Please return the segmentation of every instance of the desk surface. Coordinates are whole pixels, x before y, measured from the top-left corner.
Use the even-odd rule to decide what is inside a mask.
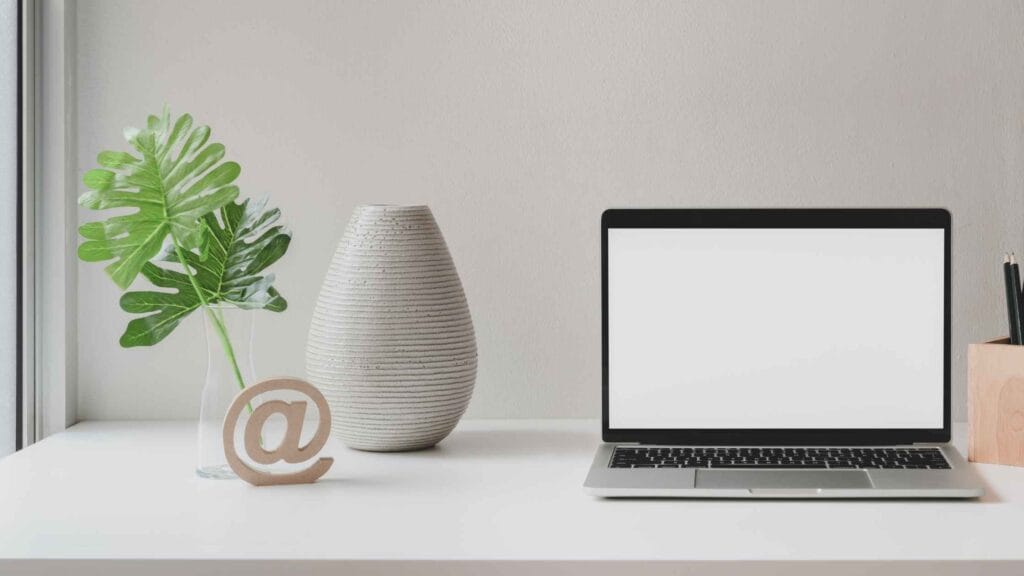
[[[1001,566],[1024,570],[1024,469],[980,464],[988,494],[978,501],[765,501],[603,500],[584,494],[581,486],[600,436],[596,421],[513,421],[467,421],[435,449],[412,453],[382,454],[351,451],[332,440],[323,454],[335,456],[334,468],[316,485],[255,488],[239,481],[203,480],[194,476],[195,424],[186,422],[85,422],[0,462],[0,558],[23,560],[10,566],[30,567],[32,559],[64,559],[321,560],[319,567],[373,561],[404,562],[405,567],[424,561],[438,569],[445,561],[533,562],[662,561],[662,567],[683,563],[729,561],[1004,561]],[[956,445],[964,449],[964,428],[956,428]]]

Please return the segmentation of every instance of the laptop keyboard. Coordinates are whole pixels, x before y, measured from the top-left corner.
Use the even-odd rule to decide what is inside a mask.
[[[611,468],[744,468],[767,469],[950,469],[949,465],[939,448],[783,448],[761,447],[727,448],[699,447],[616,447],[611,464]]]

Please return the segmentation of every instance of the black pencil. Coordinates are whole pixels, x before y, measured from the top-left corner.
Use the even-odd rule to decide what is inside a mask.
[[[1021,345],[1023,337],[1021,331],[1020,306],[1020,293],[1019,270],[1014,274],[1016,266],[1012,264],[1010,255],[1004,255],[1004,275],[1007,304],[1010,343],[1014,345]]]
[[[1020,327],[1020,344],[1024,346],[1024,296],[1021,291],[1021,278],[1019,266],[1014,253],[1010,252],[1011,280],[1017,293],[1018,299],[1017,313],[1018,315],[1018,324]]]

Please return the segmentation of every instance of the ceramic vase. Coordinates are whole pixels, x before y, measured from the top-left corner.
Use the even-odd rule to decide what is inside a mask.
[[[451,433],[469,403],[476,377],[477,352],[473,325],[461,282],[443,237],[428,206],[365,205],[357,207],[334,254],[316,304],[308,339],[306,357],[308,377],[326,396],[331,409],[333,433],[351,448],[374,451],[402,451],[431,447]]]

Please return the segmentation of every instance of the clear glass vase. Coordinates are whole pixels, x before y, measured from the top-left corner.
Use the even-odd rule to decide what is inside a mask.
[[[203,390],[198,428],[198,456],[197,475],[206,478],[235,478],[236,476],[227,463],[222,439],[224,419],[230,405],[238,393],[247,386],[255,383],[255,372],[252,362],[252,349],[255,315],[253,311],[224,306],[211,306],[205,312],[205,331],[208,355],[208,365],[205,383]]]

